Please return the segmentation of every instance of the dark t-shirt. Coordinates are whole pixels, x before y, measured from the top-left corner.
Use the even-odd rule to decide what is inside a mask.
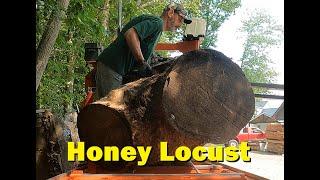
[[[131,71],[135,65],[136,61],[127,44],[124,35],[126,31],[132,27],[136,30],[139,37],[140,43],[140,47],[145,60],[149,59],[162,33],[163,27],[163,22],[161,18],[156,16],[150,15],[142,15],[133,19],[128,23],[124,27],[114,42],[113,42],[99,55],[98,60],[102,62],[118,73],[124,75]]]

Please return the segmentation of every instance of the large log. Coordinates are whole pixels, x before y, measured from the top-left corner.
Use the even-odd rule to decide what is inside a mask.
[[[168,76],[168,80],[164,87],[163,103],[166,111],[166,115],[170,114],[174,118],[168,122],[182,133],[194,137],[200,137],[214,143],[223,143],[235,137],[241,128],[247,124],[254,112],[254,97],[252,89],[240,67],[220,52],[212,50],[201,50],[192,52],[180,57]]]
[[[197,50],[185,54],[181,56],[168,68],[162,73],[158,74],[129,83],[118,89],[112,91],[105,97],[83,108],[79,114],[78,119],[78,127],[80,140],[86,142],[86,147],[95,145],[100,147],[116,145],[120,148],[128,145],[135,146],[139,145],[146,146],[152,146],[153,149],[148,161],[148,165],[162,164],[159,161],[159,145],[160,141],[167,141],[169,146],[168,153],[173,156],[175,149],[179,146],[184,145],[192,148],[198,145],[202,145],[206,143],[224,143],[236,136],[240,129],[246,125],[253,115],[254,109],[254,95],[252,89],[245,76],[239,67],[223,54],[214,50]],[[109,163],[104,163],[108,167],[122,167],[127,164],[125,162]]]

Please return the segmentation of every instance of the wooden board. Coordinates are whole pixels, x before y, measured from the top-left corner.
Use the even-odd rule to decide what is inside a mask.
[[[267,151],[270,152],[276,153],[278,154],[282,154],[284,151],[284,147],[283,145],[278,143],[268,142],[267,147]]]
[[[266,128],[266,132],[271,131],[275,131],[284,132],[284,128],[282,124],[278,123],[270,123],[272,124],[268,124]]]
[[[278,140],[283,141],[284,139],[284,132],[274,131],[266,131],[266,138],[269,140]]]
[[[267,140],[268,143],[277,144],[278,145],[279,144],[283,146],[284,145],[284,141],[274,140]]]

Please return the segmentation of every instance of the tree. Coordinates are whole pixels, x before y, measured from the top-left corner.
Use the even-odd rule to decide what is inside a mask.
[[[214,47],[217,40],[217,33],[219,28],[228,17],[234,13],[235,13],[235,9],[241,6],[241,0],[202,0],[201,3],[201,11],[200,16],[206,20],[207,22],[206,30],[206,34],[204,39],[201,45],[203,49],[204,48],[207,48],[211,46],[213,46]]]
[[[69,0],[58,0],[57,3],[56,8],[52,13],[47,25],[46,29],[44,32],[36,52],[36,90],[37,90],[41,80],[43,73],[46,68],[51,52],[61,27],[62,19],[69,4]]]
[[[102,23],[105,19],[103,9],[104,5],[106,5],[104,0],[89,2],[85,0],[79,1],[71,1],[67,10],[65,19],[61,24],[60,32],[55,43],[45,71],[42,78],[41,83],[37,92],[37,108],[51,108],[55,114],[60,117],[64,117],[65,113],[72,111],[81,102],[85,96],[84,81],[84,76],[88,73],[89,69],[86,65],[84,59],[84,43],[89,42],[100,42],[109,43],[110,39],[105,34],[105,28]],[[51,0],[45,2],[38,0],[37,3],[37,43],[39,43],[43,28],[48,21],[48,15],[51,10],[56,8],[56,4]]]
[[[64,117],[66,113],[75,109],[85,97],[84,78],[89,71],[84,60],[84,44],[87,42],[94,42],[101,43],[105,48],[117,37],[118,19],[118,1],[106,0],[97,0],[95,1],[81,0],[76,1],[70,1],[65,17],[61,24],[60,32],[53,47],[44,72],[37,93],[37,108],[45,108],[52,109],[54,114],[60,117]],[[136,16],[143,14],[151,14],[160,16],[164,8],[171,1],[151,0],[128,0],[122,2],[122,26]],[[36,0],[37,7],[36,42],[38,47],[40,43],[42,34],[45,32],[45,28],[49,21],[51,13],[57,6],[56,0]],[[206,18],[202,12],[200,4],[204,4],[205,0],[176,0],[173,2],[181,3],[193,17],[199,17]],[[240,2],[240,0],[213,1],[219,5],[210,2],[210,9],[216,7],[221,10],[215,14],[219,16],[224,13],[232,13],[236,6],[228,7],[233,2]],[[184,27],[176,33],[164,32],[159,41],[173,43],[177,41],[181,41]],[[218,28],[226,18],[219,18],[215,21],[219,21],[218,25],[212,26],[212,21],[208,22],[209,26],[208,33],[211,34],[216,32]],[[211,45],[215,43],[215,40],[207,40]],[[161,52],[164,57],[169,54],[165,52]]]
[[[270,68],[270,63],[273,63],[269,56],[269,52],[271,48],[275,46],[280,44],[283,38],[283,27],[276,22],[271,16],[264,11],[258,11],[256,10],[250,15],[248,19],[243,20],[243,25],[240,30],[246,38],[244,44],[244,51],[242,56],[240,60],[241,62],[241,67],[246,75],[250,82],[269,83],[273,83],[277,74],[274,69]],[[266,92],[265,90],[257,88],[254,92]]]

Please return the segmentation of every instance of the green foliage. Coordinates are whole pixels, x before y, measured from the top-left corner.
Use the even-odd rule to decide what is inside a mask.
[[[105,35],[104,28],[101,23],[102,21],[102,11],[104,0],[88,1],[83,0],[81,1],[70,1],[67,13],[67,17],[63,22],[51,56],[49,60],[37,93],[37,108],[51,108],[57,115],[61,116],[65,113],[67,105],[70,104],[74,106],[79,105],[85,96],[84,83],[84,76],[88,73],[89,69],[86,67],[84,59],[84,43],[89,42],[105,42],[107,38]],[[45,9],[53,9],[52,5],[54,1],[47,1],[43,2],[38,0],[37,3],[37,45],[40,40],[50,15]],[[72,92],[67,88],[73,81],[73,87]],[[74,63],[69,62],[70,58],[74,59]]]
[[[52,0],[43,1],[39,0],[36,1],[37,6],[36,13],[37,13],[36,20],[36,45],[38,46],[39,43],[41,39],[41,34],[42,36],[45,27],[44,25],[49,19],[51,12],[55,9],[56,5],[56,1]]]
[[[243,25],[240,30],[246,38],[244,45],[244,50],[243,54],[241,58],[241,66],[246,76],[250,82],[269,83],[273,83],[277,74],[269,65],[273,62],[269,57],[270,48],[280,44],[283,39],[283,29],[270,15],[263,11],[254,11],[251,15],[247,20],[243,20]],[[265,93],[269,91],[257,88],[254,92],[263,92]]]
[[[207,25],[206,29],[207,31],[204,39],[201,45],[202,48],[207,48],[211,46],[215,47],[215,44],[217,40],[217,34],[218,28],[222,25],[224,21],[228,19],[230,15],[232,15],[235,11],[235,9],[241,6],[241,0],[202,0],[201,7],[201,11],[200,15],[207,21]]]

